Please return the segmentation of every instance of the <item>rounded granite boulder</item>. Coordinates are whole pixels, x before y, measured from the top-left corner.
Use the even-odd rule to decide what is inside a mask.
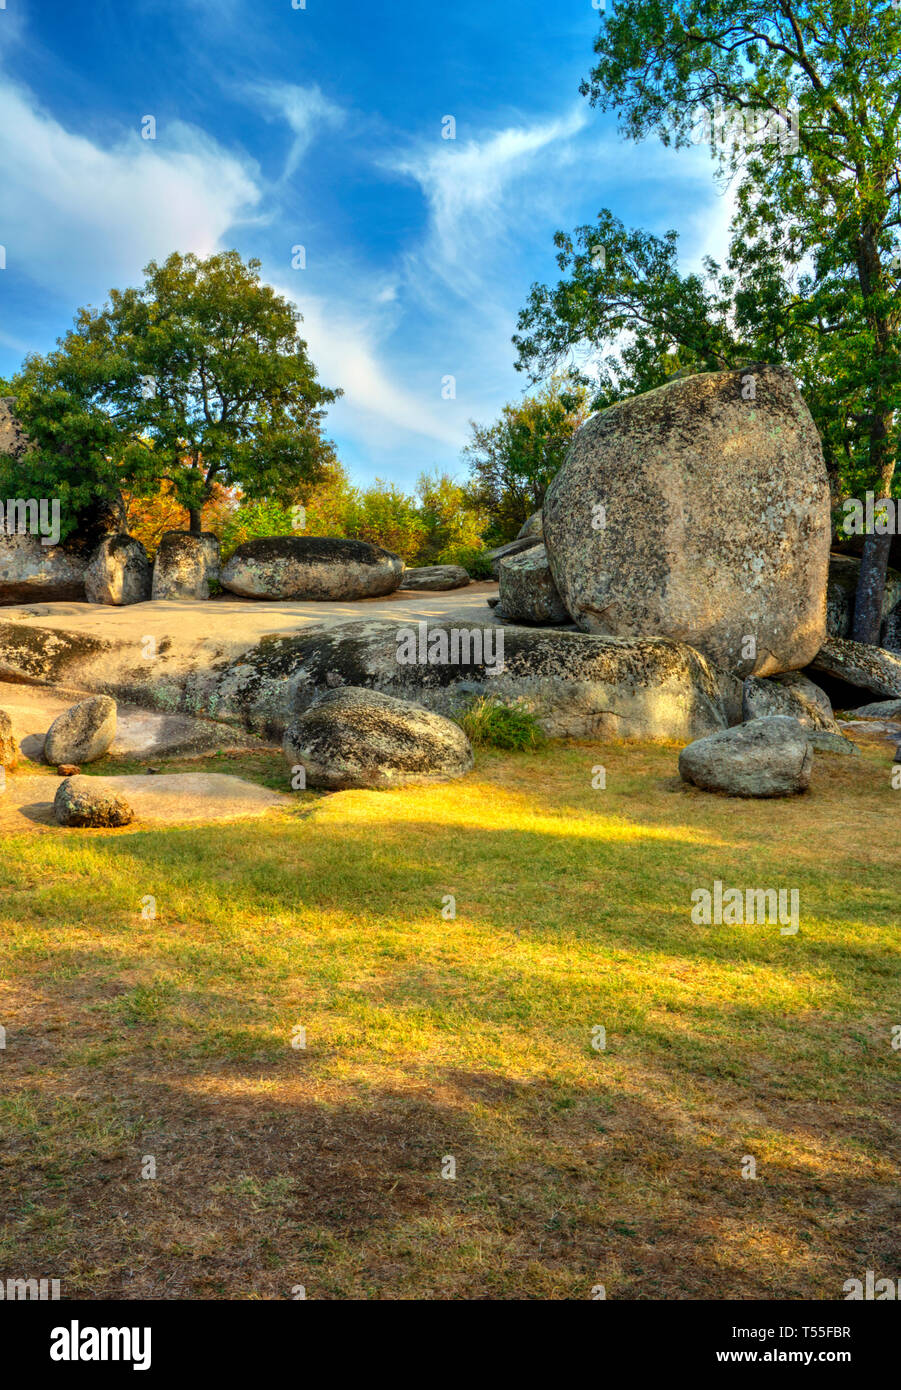
[[[117,708],[115,700],[108,696],[101,695],[80,702],[57,717],[50,726],[45,738],[43,756],[46,763],[57,766],[65,764],[82,765],[97,760],[107,752],[115,738],[117,726]]]
[[[392,552],[363,541],[341,538],[294,536],[279,536],[251,540],[239,545],[222,570],[220,580],[224,588],[241,597],[274,600],[348,601],[391,594],[399,587],[404,570],[404,561]]]
[[[307,786],[336,790],[351,788],[383,788],[447,780],[465,775],[473,766],[473,752],[467,735],[455,721],[412,703],[363,688],[341,687],[326,692],[286,729],[283,747],[289,765],[305,768]]]
[[[574,435],[570,448],[543,501],[543,533],[553,577],[567,610],[584,631],[630,639],[660,635],[690,644],[721,668],[743,678],[802,668],[814,658],[826,636],[826,586],[832,525],[828,479],[817,429],[788,367],[756,364],[741,369],[692,375],[615,404],[591,417]]]
[[[195,534],[190,532],[173,530],[163,533],[154,563],[152,581],[152,599],[157,600],[204,600],[210,597],[210,583],[219,578],[220,548],[218,538],[211,533]]]
[[[805,791],[809,784],[813,758],[813,749],[807,732],[797,719],[785,716],[771,716],[753,719],[742,725],[718,732],[695,741],[682,750],[679,757],[679,773],[683,779],[705,790],[734,796],[764,798],[787,796]]]
[[[85,592],[89,603],[123,606],[149,600],[152,592],[152,568],[142,543],[127,533],[105,536],[92,555],[85,571]]]
[[[135,818],[132,808],[124,798],[110,791],[108,787],[91,785],[100,779],[81,776],[71,776],[61,782],[54,798],[54,816],[59,825],[71,827],[109,828],[128,825]]]

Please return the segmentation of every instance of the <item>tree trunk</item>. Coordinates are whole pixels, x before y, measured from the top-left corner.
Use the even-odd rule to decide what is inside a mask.
[[[852,636],[855,641],[876,646],[879,642],[887,567],[892,537],[874,534],[866,534],[855,600]],[[869,472],[881,490],[876,499],[890,495],[895,464],[890,452],[889,436],[894,414],[880,389],[874,402],[868,453]],[[878,240],[873,228],[866,228],[860,240],[857,259],[858,273],[865,304],[880,291],[882,283],[882,267],[877,248]],[[891,346],[891,327],[881,312],[869,315],[873,330],[875,356],[879,361],[887,357]]]
[[[194,508],[189,508],[189,530],[192,535],[200,535],[202,532],[202,513],[200,509]]]

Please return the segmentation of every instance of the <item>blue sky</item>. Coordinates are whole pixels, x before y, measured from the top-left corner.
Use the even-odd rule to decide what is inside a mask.
[[[722,254],[730,209],[714,183],[706,150],[671,151],[654,142],[631,145],[577,93],[602,16],[587,0],[305,0],[182,0],[7,0],[0,12],[0,243],[6,248],[6,269],[0,272],[0,375],[10,375],[28,350],[46,351],[67,328],[79,304],[102,304],[110,287],[139,282],[143,265],[176,249],[204,254],[231,247],[262,260],[264,278],[296,301],[321,379],[346,393],[329,414],[329,431],[355,481],[384,477],[411,489],[419,472],[439,466],[463,476],[460,454],[471,418],[486,422],[527,386],[513,368],[515,320],[534,280],[556,279],[552,233],[592,221],[604,206],[633,226],[680,230],[684,266],[696,266],[705,253]],[[293,247],[305,247],[306,269],[292,269]],[[146,115],[156,121],[156,139],[141,138]],[[457,398],[444,399],[441,381],[453,376]],[[456,140],[441,138],[447,115],[456,122]]]

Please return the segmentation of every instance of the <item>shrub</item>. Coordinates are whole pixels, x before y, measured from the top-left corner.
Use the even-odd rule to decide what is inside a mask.
[[[518,701],[505,705],[493,697],[477,697],[458,715],[457,720],[475,746],[488,746],[506,750],[521,751],[539,748],[547,742],[547,738],[535,714]]]

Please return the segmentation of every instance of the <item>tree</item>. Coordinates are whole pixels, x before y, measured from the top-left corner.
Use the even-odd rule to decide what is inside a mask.
[[[499,538],[507,538],[518,530],[530,515],[541,508],[547,488],[561,466],[573,434],[587,415],[586,390],[580,383],[555,376],[543,390],[518,402],[505,405],[498,420],[486,427],[471,421],[472,441],[464,450],[471,474],[471,494],[473,505],[487,513]]]
[[[175,253],[162,264],[149,263],[142,287],[112,292],[103,310],[80,309],[73,328],[48,357],[29,357],[11,386],[20,419],[36,445],[33,463],[43,486],[65,484],[74,510],[90,498],[104,498],[122,510],[122,491],[149,497],[166,481],[175,500],[188,511],[190,530],[200,532],[202,510],[218,487],[238,487],[248,500],[285,497],[317,478],[334,459],[333,446],[321,435],[325,407],[341,393],[321,386],[298,329],[300,317],[288,301],[260,282],[258,261],[243,262],[235,250],[204,259]]]
[[[606,20],[594,46],[598,61],[581,90],[601,109],[617,109],[625,135],[638,140],[655,131],[665,143],[689,144],[703,119],[721,172],[737,181],[737,205],[726,290],[735,313],[731,319],[723,301],[663,268],[666,290],[655,298],[650,264],[644,305],[628,309],[641,346],[643,306],[658,314],[644,334],[644,352],[667,351],[667,338],[699,362],[722,345],[739,354],[752,338],[756,355],[791,361],[814,394],[830,466],[888,496],[892,487],[898,442],[901,373],[898,240],[901,223],[901,9],[865,0],[625,0]],[[877,642],[890,535],[866,538],[854,622],[856,640]],[[843,404],[827,373],[836,369],[847,398]],[[533,300],[530,309],[538,322],[548,303]],[[773,336],[768,351],[759,352],[766,331]],[[533,345],[527,337],[519,348],[528,357]],[[591,310],[582,319],[591,328]]]

